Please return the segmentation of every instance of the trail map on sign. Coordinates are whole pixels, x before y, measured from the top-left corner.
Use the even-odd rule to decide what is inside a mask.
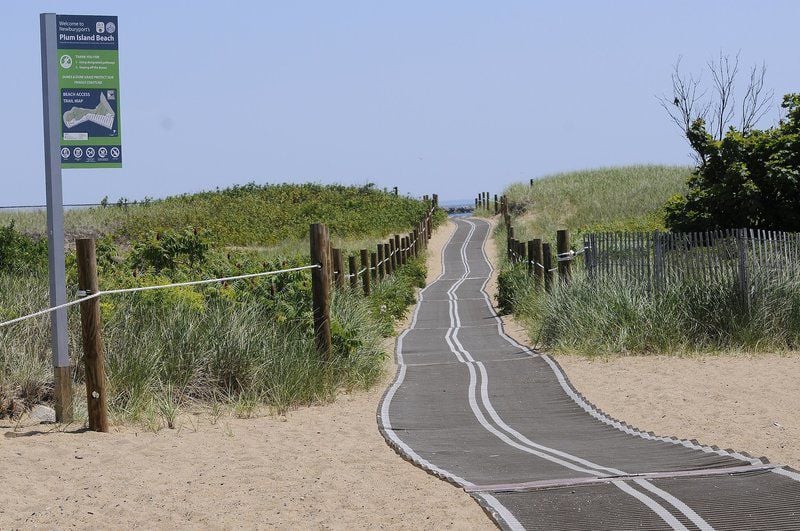
[[[115,16],[57,15],[58,74],[61,103],[61,141],[60,148],[62,168],[121,167],[122,155],[119,102],[118,21]]]

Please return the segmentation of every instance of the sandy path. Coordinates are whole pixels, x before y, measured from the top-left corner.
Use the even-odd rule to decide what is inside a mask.
[[[385,382],[371,391],[343,395],[332,404],[295,410],[286,419],[274,418],[238,419],[225,416],[216,421],[206,414],[183,418],[180,429],[150,433],[122,427],[109,434],[59,432],[42,425],[16,429],[7,421],[0,421],[0,528],[38,527],[119,528],[334,528],[453,529],[494,528],[479,506],[462,491],[405,462],[389,448],[378,431],[375,416],[380,396],[394,376],[394,365],[388,361]],[[431,248],[431,277],[438,275],[440,249],[454,227],[448,226],[435,233]]]
[[[662,435],[698,440],[702,443],[747,452],[758,457],[765,456],[775,463],[786,464],[800,470],[800,352],[788,355],[767,354],[755,356],[738,355],[685,357],[669,356],[630,356],[596,359],[565,355],[554,356],[577,389],[593,403],[608,414],[643,430]],[[530,344],[527,331],[509,315],[503,318],[507,333],[519,341]],[[498,252],[493,238],[487,244],[487,253],[496,268]],[[496,279],[495,274],[487,288],[495,303]]]

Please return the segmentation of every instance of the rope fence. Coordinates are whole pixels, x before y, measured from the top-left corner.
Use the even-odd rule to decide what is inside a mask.
[[[0,328],[63,309],[106,295],[122,294],[180,287],[192,286],[224,282],[275,275],[292,272],[314,269],[319,268],[319,265],[307,265],[293,268],[264,272],[225,277],[159,285],[125,288],[92,292],[88,290],[78,290],[77,294],[80,298],[63,304],[35,312],[31,314],[0,323]]]
[[[311,264],[276,270],[222,277],[148,286],[103,290],[99,290],[95,239],[76,239],[76,260],[78,272],[77,299],[5,321],[0,323],[0,329],[40,316],[49,315],[76,305],[80,305],[84,370],[87,389],[87,406],[89,430],[108,431],[105,361],[99,299],[104,296],[221,283],[305,271],[311,271],[311,293],[314,327],[314,343],[319,354],[325,362],[331,361],[332,343],[330,314],[332,286],[344,287],[346,279],[354,289],[360,277],[362,281],[364,296],[370,296],[371,280],[382,280],[419,255],[428,244],[432,231],[432,217],[438,205],[438,196],[434,193],[431,200],[426,196],[422,199],[428,207],[419,221],[407,235],[395,235],[386,242],[377,243],[374,253],[362,248],[358,254],[360,265],[356,267],[356,255],[347,257],[349,274],[345,274],[343,251],[331,247],[328,227],[320,223],[311,224],[309,233]],[[55,393],[57,418],[59,422],[72,422],[72,384],[68,367],[54,366],[58,389]]]

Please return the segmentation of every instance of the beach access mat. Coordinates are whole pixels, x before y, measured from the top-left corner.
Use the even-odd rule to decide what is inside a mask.
[[[580,395],[555,361],[507,337],[484,289],[493,269],[483,250],[491,228],[488,222],[472,218],[455,220],[457,228],[443,250],[443,274],[422,291],[409,329],[398,338],[396,354],[399,368],[395,381],[385,394],[378,412],[379,428],[389,444],[404,457],[429,472],[460,487],[473,496],[500,527],[510,529],[582,529],[586,530],[661,529],[800,529],[800,473],[742,453],[640,431],[601,412]]]

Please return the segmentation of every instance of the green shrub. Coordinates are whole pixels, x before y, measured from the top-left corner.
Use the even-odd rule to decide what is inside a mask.
[[[38,270],[47,267],[47,242],[43,239],[34,239],[20,234],[15,228],[15,224],[12,220],[8,226],[0,227],[0,272],[26,272]]]
[[[196,265],[202,264],[206,259],[210,247],[208,231],[186,228],[181,231],[168,230],[163,233],[152,234],[143,240],[134,244],[129,259],[132,267],[141,270],[151,270],[158,273],[165,269],[173,270],[181,266],[192,268]]]
[[[689,190],[685,195],[675,195],[666,204],[666,222],[671,229],[681,231],[697,231],[747,227],[752,228],[793,231],[800,231],[800,94],[785,95],[782,107],[786,110],[787,116],[778,126],[764,130],[754,130],[744,133],[731,128],[719,142],[706,131],[705,122],[701,119],[694,122],[687,133],[691,145],[701,160],[688,182]]]
[[[800,281],[795,279],[757,282],[746,298],[741,292],[737,279],[732,277],[714,282],[700,282],[686,281],[670,284],[658,290],[652,290],[626,279],[605,279],[601,282],[595,282],[578,275],[573,283],[546,294],[532,290],[522,291],[517,312],[529,325],[532,337],[539,337],[546,348],[590,355],[665,353],[730,350],[758,351],[763,350],[785,351],[797,348],[800,343]]]

